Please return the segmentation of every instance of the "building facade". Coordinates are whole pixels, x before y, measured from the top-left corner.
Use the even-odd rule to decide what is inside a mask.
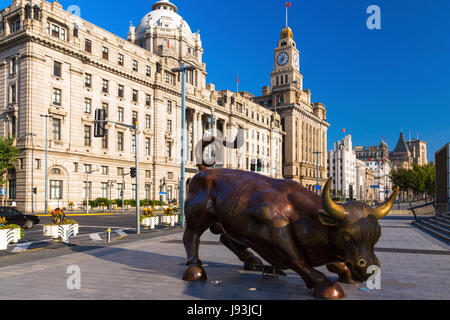
[[[330,125],[327,121],[327,109],[321,102],[311,103],[311,90],[303,88],[303,76],[300,71],[300,54],[295,42],[292,30],[288,26],[282,29],[280,40],[274,51],[274,66],[271,75],[271,87],[265,86],[262,91],[262,96],[252,99],[258,104],[276,112],[281,116],[282,131],[286,133],[283,143],[283,178],[298,181],[310,190],[314,190],[318,182],[322,188],[327,180],[327,133]]]
[[[127,175],[135,162],[134,147],[138,138],[141,185],[140,199],[160,199],[160,195],[165,193],[164,200],[179,199],[181,147],[181,77],[170,70],[179,67],[182,62],[194,66],[196,70],[187,72],[187,178],[192,178],[202,157],[199,147],[204,137],[214,135],[230,142],[241,136],[240,143],[223,149],[218,144],[213,152],[218,167],[248,170],[253,162],[258,161],[262,164],[262,174],[276,178],[282,178],[283,133],[280,114],[254,101],[252,95],[244,92],[216,91],[214,85],[206,82],[206,65],[202,62],[203,50],[199,33],[192,33],[188,24],[178,13],[178,8],[167,0],[156,2],[137,27],[131,26],[126,40],[94,25],[63,9],[57,1],[51,3],[40,0],[13,0],[11,5],[0,11],[0,97],[0,136],[16,136],[16,143],[20,151],[16,168],[8,173],[8,200],[16,200],[18,208],[30,212],[41,212],[45,210],[45,141],[46,121],[48,126],[48,191],[50,208],[67,207],[72,202],[78,209],[85,199],[107,198],[119,199],[123,191],[125,200],[136,196],[136,183]],[[108,121],[106,138],[93,138],[95,109],[105,108]],[[139,123],[138,137],[133,131],[117,123],[130,124]],[[38,191],[35,196],[31,191],[35,186]]]
[[[333,178],[332,191],[336,197],[340,197],[352,200],[357,196],[356,171],[356,156],[352,148],[352,142],[351,135],[347,135],[344,139],[334,143],[334,148],[328,152],[328,168],[329,176]]]

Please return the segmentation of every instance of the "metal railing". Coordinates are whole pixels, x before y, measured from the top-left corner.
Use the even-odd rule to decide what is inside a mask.
[[[419,221],[421,217],[422,219],[448,212],[450,211],[450,196],[449,198],[430,202],[427,202],[424,204],[413,206],[411,201],[409,210],[411,210],[413,214],[416,221]]]

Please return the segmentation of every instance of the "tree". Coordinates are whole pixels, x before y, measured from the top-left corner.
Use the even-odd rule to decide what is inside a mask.
[[[14,138],[9,137],[7,138],[0,137],[0,185],[3,186],[7,181],[6,175],[9,169],[13,169],[17,154],[20,152],[14,145]]]
[[[413,169],[409,170],[403,169],[398,169],[391,172],[391,179],[393,183],[394,187],[399,186],[402,192],[410,195],[412,194],[417,197],[424,195],[424,194],[433,195],[435,194],[435,167],[433,162],[429,163],[431,164],[421,166],[417,165],[414,165]]]

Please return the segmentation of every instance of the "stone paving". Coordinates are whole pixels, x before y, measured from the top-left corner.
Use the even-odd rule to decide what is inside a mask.
[[[200,258],[203,260],[209,281],[201,283],[187,283],[182,281],[181,277],[185,268],[185,247],[181,244],[182,232],[176,234],[78,253],[0,268],[0,299],[46,299],[60,299],[181,300],[299,300],[314,299],[312,292],[306,288],[301,278],[293,272],[288,272],[288,277],[277,280],[272,278],[262,278],[261,273],[242,272],[242,265],[234,255],[223,246],[219,245],[217,236],[207,233],[201,239],[207,243],[200,246]],[[381,272],[381,289],[366,291],[364,285],[343,285],[347,298],[352,300],[371,299],[450,299],[450,256],[449,246],[411,226],[410,221],[382,220],[383,230],[382,238],[377,246],[378,250],[377,255],[382,263]],[[73,265],[79,266],[81,273],[81,288],[77,290],[69,290],[66,283],[69,276],[67,268]],[[318,269],[330,275],[323,267]],[[418,249],[421,253],[409,253]]]

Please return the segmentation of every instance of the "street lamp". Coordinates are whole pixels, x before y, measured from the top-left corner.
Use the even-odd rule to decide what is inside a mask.
[[[47,114],[45,115],[40,115],[40,117],[42,117],[46,119],[45,124],[45,210],[48,214],[49,209],[48,206],[48,120],[49,118],[53,118],[51,115]]]
[[[320,186],[319,181],[319,154],[321,154],[324,152],[315,151],[317,152],[312,153],[317,155],[317,178],[316,193],[319,195]]]
[[[100,170],[96,169],[94,170],[93,170],[85,172],[87,177],[86,182],[86,191],[87,189],[86,196],[86,214],[90,213],[89,212],[89,204],[90,194],[89,179],[89,175]]]
[[[194,71],[195,67],[190,65],[186,66],[185,63],[182,63],[180,68],[176,68],[172,69],[172,72],[177,73],[181,73],[182,85],[182,90],[181,94],[182,98],[182,105],[181,128],[181,172],[180,195],[180,200],[181,222],[181,227],[184,228],[184,204],[185,182],[185,137],[186,115],[186,71]]]
[[[32,168],[31,166],[32,178],[31,182],[32,188],[32,194],[31,192],[32,198],[32,212],[34,215],[35,211],[34,192],[35,187],[34,186],[34,139],[32,139],[38,135],[32,133],[28,133],[18,138],[18,141],[28,136],[31,136],[32,146],[32,161],[31,159]]]

